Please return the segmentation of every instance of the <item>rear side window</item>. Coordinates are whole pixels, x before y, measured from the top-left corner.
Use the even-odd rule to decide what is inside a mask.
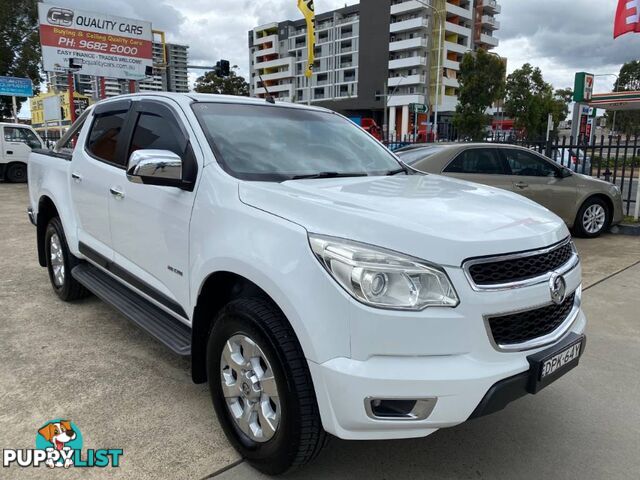
[[[147,112],[142,112],[139,117],[135,128],[129,152],[129,155],[136,150],[145,149],[168,150],[180,156],[184,155],[184,141],[179,140],[176,134],[177,128],[173,125],[172,121],[155,114]]]
[[[87,149],[94,157],[107,162],[122,166],[126,165],[126,159],[118,158],[116,156],[118,141],[122,141],[122,131],[127,114],[127,112],[118,112],[106,113],[96,117],[92,126],[87,143]]]
[[[489,174],[505,174],[504,164],[495,149],[472,148],[462,152],[445,168],[444,172],[449,173]]]

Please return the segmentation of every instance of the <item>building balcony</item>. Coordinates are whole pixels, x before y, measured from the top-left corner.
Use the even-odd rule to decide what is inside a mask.
[[[270,81],[279,80],[287,78],[292,78],[295,76],[289,71],[281,71],[283,72],[278,72],[266,74],[262,75],[262,79],[266,82]],[[258,76],[256,76],[256,86],[259,84],[260,80]]]
[[[483,0],[483,10],[494,14],[499,14],[501,11],[501,6],[494,0]]]
[[[469,9],[462,8],[454,4],[446,3],[446,12],[452,16],[458,16],[465,19],[469,20],[473,20],[473,10]]]
[[[445,41],[444,44],[446,50],[458,53],[463,54],[469,51],[470,50],[467,46],[447,41]]]
[[[427,39],[420,37],[417,38],[401,40],[394,41],[389,43],[389,50],[394,51],[411,50],[419,48],[427,48]]]
[[[253,42],[254,46],[258,46],[267,43],[271,42],[275,45],[278,41],[278,35],[276,34],[267,35],[262,37],[257,37],[256,33],[254,31],[254,40]]]
[[[410,57],[392,60],[389,61],[389,68],[390,70],[407,68],[411,67],[422,66],[426,65],[426,57],[422,56],[414,56]]]
[[[403,76],[397,77],[390,77],[388,80],[388,87],[393,88],[401,86],[406,86],[420,84],[426,84],[426,75],[417,75],[411,75],[404,77]]]
[[[284,67],[288,67],[289,71],[293,71],[293,67],[294,59],[293,57],[286,57],[282,58],[279,58],[267,61],[259,62],[254,63],[254,69],[262,69]]]
[[[396,33],[404,31],[408,31],[420,29],[426,29],[428,25],[428,18],[420,17],[407,20],[395,22],[390,24],[390,33]]]
[[[445,68],[451,69],[457,71],[459,71],[460,67],[460,63],[456,61],[453,61],[448,59],[444,59],[441,65]]]
[[[277,85],[267,86],[268,91],[272,94],[280,92],[286,92],[289,96],[293,96],[293,84],[287,84],[283,85]],[[255,95],[267,94],[266,88],[260,87],[254,89]]]
[[[454,112],[458,103],[458,97],[450,95],[442,95],[440,98],[439,108],[439,112]]]
[[[426,104],[425,99],[425,95],[417,94],[398,94],[391,96],[388,100],[388,107],[398,107],[407,106],[413,103],[420,104]]]
[[[488,46],[490,48],[497,47],[499,43],[498,39],[492,36],[482,33],[481,32],[480,38],[478,43]]]
[[[263,50],[256,50],[253,55],[254,61],[257,61],[257,58],[269,55],[274,55],[278,53],[274,45],[272,47],[261,49]]]
[[[398,15],[403,14],[414,11],[420,10],[426,8],[425,6],[414,0],[409,0],[411,1],[406,1],[392,5],[391,4],[390,11],[391,15]]]
[[[492,30],[496,30],[500,28],[500,22],[495,19],[494,17],[487,15],[483,15],[482,18],[482,22],[483,26]]]
[[[445,24],[445,32],[458,34],[466,37],[470,37],[471,35],[471,30],[470,28],[455,24],[447,21]]]
[[[458,80],[454,78],[450,78],[446,76],[442,78],[442,84],[446,87],[459,88],[459,84]]]

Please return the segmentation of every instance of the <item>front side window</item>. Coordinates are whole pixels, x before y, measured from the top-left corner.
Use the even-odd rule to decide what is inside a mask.
[[[222,167],[231,175],[248,180],[283,181],[296,177],[331,173],[343,176],[354,175],[384,175],[399,170],[401,166],[390,152],[359,127],[352,122],[336,114],[308,109],[266,105],[249,105],[203,102],[193,104],[193,109]]]
[[[128,153],[129,155],[134,151],[143,149],[168,150],[180,156],[184,154],[184,149],[180,146],[185,142],[180,142],[170,121],[158,115],[146,112],[142,112],[139,117],[134,132],[131,145]]]
[[[477,148],[473,148],[462,151],[445,169],[444,172],[449,173],[486,174],[506,174],[503,163],[495,149]]]
[[[556,168],[550,163],[529,152],[515,149],[504,149],[505,157],[513,175],[522,176],[541,176],[539,177],[554,176],[556,173]]]
[[[4,127],[4,133],[5,141],[14,142],[18,142],[26,144],[33,149],[43,147],[40,141],[36,135],[30,129],[18,127]]]
[[[92,126],[87,143],[87,149],[93,156],[101,160],[118,165],[125,166],[125,160],[116,158],[116,149],[121,136],[121,132],[126,118],[127,112],[119,112],[110,112],[102,114],[96,117]]]

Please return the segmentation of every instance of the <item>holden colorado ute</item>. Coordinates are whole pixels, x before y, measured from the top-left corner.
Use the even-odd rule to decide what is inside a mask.
[[[390,439],[419,437],[498,410],[517,397],[537,392],[576,366],[585,347],[585,317],[581,309],[581,263],[564,222],[550,211],[517,194],[456,179],[413,173],[373,137],[341,115],[324,109],[238,97],[166,93],[123,96],[101,102],[86,111],[52,151],[33,152],[29,164],[30,219],[36,226],[39,263],[47,268],[53,289],[64,302],[93,293],[179,355],[191,356],[193,381],[209,383],[214,409],[230,441],[257,469],[270,474],[282,473],[315,458],[329,434],[345,439]]]

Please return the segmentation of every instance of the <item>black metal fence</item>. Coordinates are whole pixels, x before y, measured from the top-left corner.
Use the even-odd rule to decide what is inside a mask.
[[[616,185],[621,191],[624,203],[624,215],[631,215],[636,201],[640,172],[640,136],[602,136],[598,138],[594,137],[590,140],[582,136],[577,138],[564,136],[550,140],[537,140],[523,139],[507,134],[487,137],[486,142],[519,145],[536,151],[575,172],[598,178]],[[428,142],[390,141],[385,143],[389,149],[396,150],[410,145],[425,144]]]

